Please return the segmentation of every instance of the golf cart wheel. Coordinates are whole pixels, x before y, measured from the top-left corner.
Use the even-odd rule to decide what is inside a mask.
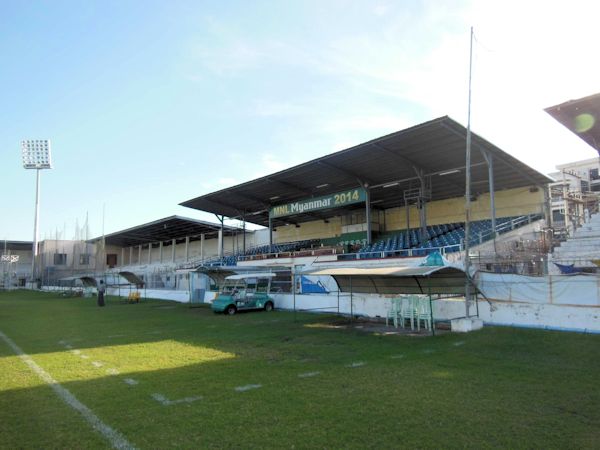
[[[272,311],[273,311],[274,307],[273,303],[269,301],[269,302],[266,303],[264,307],[265,311],[269,312]]]
[[[236,314],[237,310],[237,308],[233,305],[229,305],[226,310],[226,314],[228,315],[232,315]]]

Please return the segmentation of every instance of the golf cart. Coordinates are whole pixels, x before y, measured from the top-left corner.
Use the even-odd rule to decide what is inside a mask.
[[[221,288],[219,293],[212,303],[212,310],[216,313],[225,313],[229,315],[234,315],[237,311],[250,310],[259,310],[272,311],[274,308],[274,301],[269,295],[270,292],[271,280],[276,275],[273,273],[250,273],[246,274],[241,274],[231,275],[225,278],[225,282]]]

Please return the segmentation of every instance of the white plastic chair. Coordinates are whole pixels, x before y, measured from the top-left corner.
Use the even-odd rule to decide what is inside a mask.
[[[415,314],[415,296],[403,296],[402,301],[400,313],[401,323],[402,328],[404,328],[406,320],[409,319],[411,326],[411,330],[414,330],[414,323],[416,315]]]
[[[400,315],[401,311],[401,300],[397,298],[393,298],[390,302],[390,308],[387,313],[386,320],[386,326],[390,325],[389,324],[389,319],[392,319],[395,328],[398,328],[398,319]]]
[[[422,320],[424,322],[424,326],[426,330],[431,330],[432,325],[431,318],[431,312],[429,299],[426,297],[419,297],[417,305],[417,327],[420,332],[420,325]]]

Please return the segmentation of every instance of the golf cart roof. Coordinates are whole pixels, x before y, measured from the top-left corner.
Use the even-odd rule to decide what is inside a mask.
[[[244,279],[265,278],[271,278],[276,276],[276,274],[274,273],[263,272],[261,273],[255,273],[237,274],[228,276],[224,279],[229,280],[240,280]]]

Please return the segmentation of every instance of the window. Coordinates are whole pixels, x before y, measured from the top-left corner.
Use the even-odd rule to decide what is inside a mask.
[[[90,254],[80,254],[79,257],[79,264],[82,265],[89,265],[90,263]]]
[[[106,257],[106,265],[110,268],[112,268],[116,266],[117,264],[117,254],[107,254]]]
[[[599,170],[598,168],[594,168],[589,170],[589,176],[590,180],[596,180],[600,179]]]
[[[589,184],[589,182],[581,180],[581,192],[586,192],[590,191]]]
[[[54,256],[54,265],[66,265],[67,261],[67,254],[61,253],[55,253]]]

